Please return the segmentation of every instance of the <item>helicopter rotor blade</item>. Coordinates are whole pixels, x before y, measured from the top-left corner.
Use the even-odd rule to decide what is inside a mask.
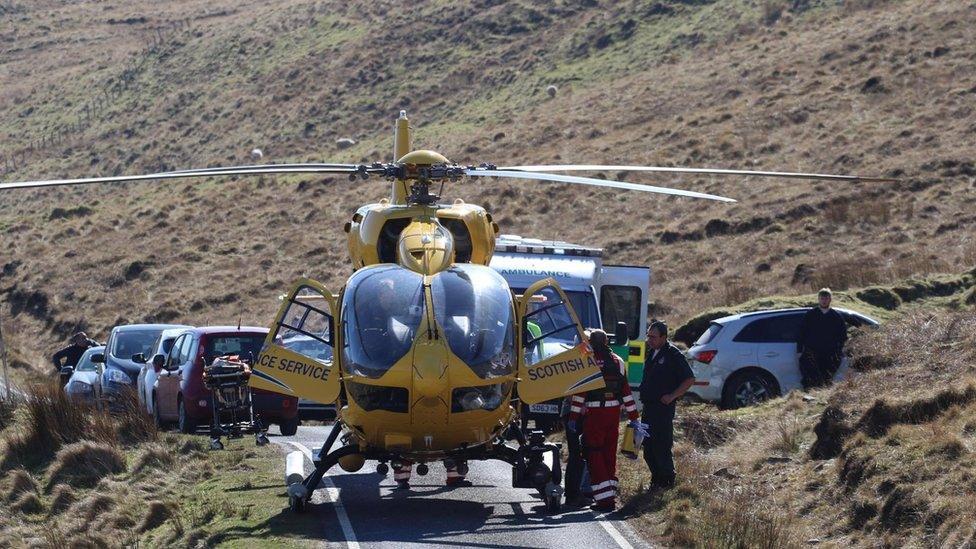
[[[0,190],[77,185],[102,183],[208,177],[246,175],[281,174],[360,174],[364,168],[368,172],[373,170],[355,165],[326,165],[322,167],[287,167],[287,165],[268,165],[270,166],[213,168],[164,172],[148,174],[69,179],[29,181],[4,183],[0,183]]]
[[[307,168],[316,169],[329,169],[333,168],[342,169],[349,168],[354,169],[358,169],[359,165],[355,164],[319,163],[284,163],[278,164],[270,163],[268,164],[244,165],[238,166],[201,168],[182,170],[176,170],[167,173],[206,172],[214,172],[218,173],[227,171],[240,170],[254,170],[280,168],[283,169],[303,169]]]
[[[787,172],[697,168],[619,165],[581,165],[535,165],[498,167],[499,170],[534,172],[589,171],[626,171],[685,174],[720,175],[770,177],[794,179],[851,181],[856,182],[897,182],[898,180],[894,178],[866,176]]]
[[[467,175],[481,177],[503,177],[569,183],[632,190],[720,201],[735,203],[735,199],[709,194],[670,188],[601,179],[545,173],[508,170],[496,170],[477,168],[464,170]]]

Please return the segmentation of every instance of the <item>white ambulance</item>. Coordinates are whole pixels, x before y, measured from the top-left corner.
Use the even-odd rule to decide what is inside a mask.
[[[559,241],[546,241],[511,235],[500,235],[496,240],[496,247],[490,266],[502,275],[516,294],[520,294],[534,282],[549,277],[555,279],[566,294],[584,327],[601,328],[613,336],[618,322],[626,322],[629,341],[625,349],[621,346],[614,349],[628,362],[628,380],[635,390],[642,378],[644,353],[644,335],[647,323],[647,308],[650,277],[650,269],[646,267],[611,265],[603,264],[603,250]],[[536,427],[546,430],[558,421],[561,401],[532,404],[523,418],[523,426],[528,418],[534,420]]]

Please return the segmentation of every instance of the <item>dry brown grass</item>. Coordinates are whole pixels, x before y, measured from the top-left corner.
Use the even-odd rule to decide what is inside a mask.
[[[830,546],[878,547],[925,546],[969,546],[976,540],[976,514],[970,501],[976,472],[976,313],[913,310],[875,329],[861,333],[852,344],[854,357],[862,366],[857,375],[843,383],[811,392],[812,399],[793,393],[760,406],[733,411],[710,411],[703,406],[681,407],[677,419],[682,428],[675,449],[680,485],[666,493],[644,493],[648,474],[642,462],[622,461],[620,475],[625,507],[639,531],[665,545],[708,547],[795,546],[815,537]],[[700,425],[735,425],[715,442],[703,441],[693,430]]]
[[[124,457],[118,448],[104,443],[100,444],[87,441],[82,441],[65,446],[58,451],[49,469],[49,486],[63,482],[75,487],[92,487],[105,477],[123,472],[126,468]]]
[[[392,38],[365,31],[375,8],[357,3],[323,16],[352,31],[335,50],[318,42],[332,32],[311,32],[300,0],[239,9],[232,2],[189,0],[154,10],[160,20],[190,17],[201,32],[178,40],[141,75],[147,87],[122,98],[127,107],[98,122],[71,151],[38,154],[13,177],[107,173],[245,161],[250,148],[261,145],[270,161],[317,159],[347,161],[386,156],[390,114],[407,105],[416,123],[418,145],[440,150],[458,162],[589,161],[899,174],[906,182],[893,185],[630,177],[720,193],[743,199],[732,206],[522,183],[481,181],[449,186],[447,196],[492,206],[505,231],[609,247],[609,262],[648,265],[655,271],[653,298],[674,325],[700,309],[748,295],[793,292],[792,273],[801,264],[819,266],[834,253],[867,265],[823,266],[823,282],[839,287],[888,277],[890,261],[905,265],[906,274],[971,268],[976,247],[963,245],[971,225],[971,122],[966,110],[976,78],[971,72],[973,12],[967,1],[862,3],[794,10],[767,29],[759,22],[789,2],[752,3],[749,13],[724,13],[723,2],[683,3],[674,21],[728,17],[727,28],[653,52],[640,34],[659,31],[637,4],[597,14],[611,27],[628,18],[640,21],[638,37],[615,40],[599,53],[574,47],[591,36],[595,12],[551,6],[497,5],[476,14],[494,21],[532,7],[548,24],[501,39],[457,26],[465,6],[425,7],[398,14]],[[246,323],[267,324],[282,288],[303,272],[338,290],[349,274],[340,225],[357,206],[385,195],[386,184],[270,177],[260,182],[164,186],[142,185],[4,193],[5,269],[0,286],[19,332],[11,342],[36,367],[77,326],[102,337],[115,322],[168,318],[198,324],[243,318]],[[46,9],[27,5],[15,32],[36,37],[36,47],[4,55],[0,99],[0,124],[11,129],[14,144],[84,103],[86,92],[138,49],[147,22],[120,33],[104,19],[125,15],[80,4],[63,10],[61,26],[49,28]],[[251,85],[227,85],[214,59],[235,63],[223,50],[239,42],[253,61],[232,70]],[[531,215],[536,205],[562,201],[586,205],[574,216]],[[423,79],[411,65],[417,55],[429,60],[427,69],[451,75],[447,79]],[[362,144],[345,152],[333,148],[334,137],[350,135]],[[420,26],[438,38],[427,45],[411,41]],[[88,216],[51,215],[81,205],[92,209]],[[726,234],[705,235],[714,219],[729,224]],[[294,222],[267,223],[282,211],[294,212]],[[880,78],[883,90],[862,90],[870,77]],[[401,43],[413,43],[410,55],[390,55]],[[134,261],[144,261],[144,272],[125,278]],[[539,91],[552,82],[560,87],[554,99]],[[360,73],[361,58],[384,60]],[[457,48],[454,41],[478,43],[476,50]],[[226,211],[220,227],[208,211]],[[690,289],[701,282],[712,284],[709,293]],[[740,287],[724,290],[724,281],[738,279]],[[309,65],[306,49],[323,62]],[[288,31],[267,31],[283,21]],[[165,201],[169,189],[180,199]]]
[[[47,462],[64,446],[84,440],[96,444],[114,446],[156,440],[158,433],[150,417],[137,405],[133,394],[123,395],[121,410],[113,414],[69,400],[63,390],[54,382],[31,384],[28,389],[26,401],[23,405],[25,420],[16,428],[4,433],[3,457],[0,461],[0,468],[10,468],[16,466],[36,467]]]

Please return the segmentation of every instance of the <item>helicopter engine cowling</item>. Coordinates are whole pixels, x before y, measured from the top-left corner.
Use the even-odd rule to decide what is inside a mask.
[[[421,274],[430,275],[446,269],[454,262],[454,242],[451,233],[434,218],[424,218],[414,220],[401,231],[399,238],[397,263],[413,271]]]

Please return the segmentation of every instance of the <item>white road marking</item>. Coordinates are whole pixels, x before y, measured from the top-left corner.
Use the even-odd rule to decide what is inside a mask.
[[[601,516],[597,517],[597,521],[616,543],[621,549],[634,549],[632,545],[627,540],[613,524],[614,523]]]
[[[348,547],[351,549],[360,549],[360,545],[357,540],[353,527],[339,496],[339,490],[327,475],[321,480],[324,484],[329,498],[333,504]],[[285,441],[299,450],[312,462],[313,459],[311,450],[298,442],[290,441]]]

